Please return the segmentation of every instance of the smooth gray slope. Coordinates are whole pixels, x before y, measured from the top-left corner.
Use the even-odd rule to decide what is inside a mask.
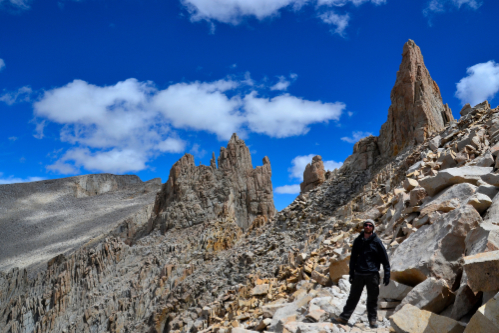
[[[33,269],[45,267],[47,261],[59,254],[76,249],[95,238],[107,234],[125,222],[132,219],[136,222],[146,223],[154,204],[155,196],[161,185],[159,178],[144,182],[134,175],[94,174],[67,178],[27,183],[0,185],[0,271],[6,271],[13,267],[25,268],[29,267]]]

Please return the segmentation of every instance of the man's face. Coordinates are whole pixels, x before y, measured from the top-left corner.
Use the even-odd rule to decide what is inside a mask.
[[[374,227],[372,223],[368,222],[364,223],[364,232],[369,234],[373,232]]]

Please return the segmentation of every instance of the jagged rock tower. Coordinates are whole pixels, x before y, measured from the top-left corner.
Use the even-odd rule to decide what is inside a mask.
[[[425,66],[420,48],[412,40],[408,40],[403,47],[403,58],[398,72],[396,81],[391,93],[391,99],[392,103],[388,111],[388,118],[386,123],[382,125],[378,141],[379,148],[382,156],[388,157],[397,155],[403,148],[419,143],[432,134],[443,130],[446,124],[454,119],[451,111],[447,104],[443,104],[439,88],[436,82],[432,79],[428,70]]]
[[[220,153],[217,166],[214,152],[209,166],[200,165],[195,167],[193,155],[186,154],[172,166],[168,180],[157,195],[154,211],[156,215],[155,225],[165,231],[173,227],[187,227],[218,218],[233,218],[239,227],[247,229],[257,216],[272,217],[275,213],[271,177],[271,166],[268,157],[264,157],[263,166],[259,166],[253,169],[250,152],[244,141],[233,134],[226,148],[222,147]]]

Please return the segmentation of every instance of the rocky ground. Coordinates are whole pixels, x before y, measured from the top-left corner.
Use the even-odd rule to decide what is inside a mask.
[[[472,107],[467,105],[460,111],[461,119],[455,121],[424,64],[419,48],[410,40],[404,47],[403,59],[392,94],[388,120],[378,137],[365,138],[356,143],[353,153],[339,170],[325,172],[321,158],[315,157],[305,171],[301,194],[285,209],[274,214],[272,195],[270,160],[265,158],[262,165],[253,169],[249,150],[236,135],[209,166],[195,166],[188,154],[173,166],[169,179],[151,202],[150,214],[138,215],[133,223],[122,224],[96,240],[47,260],[46,269],[29,278],[27,270],[15,268],[0,274],[0,332],[96,332],[239,333],[400,332],[423,333],[498,332],[499,200],[499,108],[492,109],[487,102]],[[368,328],[364,294],[348,325],[335,325],[330,319],[341,312],[350,288],[347,275],[351,245],[367,217],[376,221],[376,231],[388,250],[392,267],[392,280],[387,287],[381,286],[377,329]],[[119,188],[111,188],[107,193],[94,193],[96,197],[110,195]]]

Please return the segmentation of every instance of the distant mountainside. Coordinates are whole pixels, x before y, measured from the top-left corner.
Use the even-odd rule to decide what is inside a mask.
[[[222,148],[217,161],[214,155],[209,166],[196,166],[188,153],[171,168],[169,179],[162,185],[156,180],[143,183],[135,176],[89,175],[50,181],[0,186],[2,250],[0,260],[0,332],[72,332],[247,333],[266,331],[280,333],[382,332],[443,333],[499,332],[499,274],[499,172],[499,108],[492,109],[487,102],[463,108],[456,122],[424,64],[420,49],[411,39],[404,45],[401,64],[391,96],[392,103],[379,137],[361,138],[341,168],[327,173],[319,155],[306,167],[300,195],[285,209],[277,213],[273,204],[270,160],[265,156],[262,166],[253,167],[249,150],[241,139],[233,135],[226,148]],[[350,288],[347,276],[351,245],[368,217],[376,221],[376,232],[389,251],[393,280],[380,291],[378,330],[368,329],[364,294],[348,326],[330,323],[331,316],[340,314]]]

